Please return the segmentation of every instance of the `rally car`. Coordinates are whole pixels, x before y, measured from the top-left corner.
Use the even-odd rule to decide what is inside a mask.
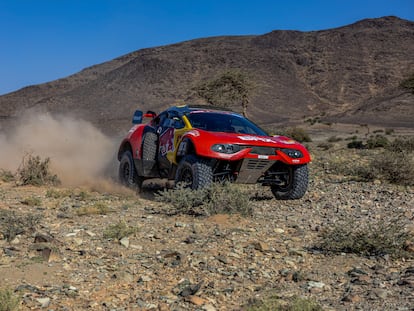
[[[230,111],[187,106],[177,106],[160,113],[136,111],[132,119],[133,126],[121,143],[118,153],[120,182],[128,186],[141,188],[144,180],[151,178],[166,178],[191,189],[199,189],[217,181],[228,181],[236,183],[253,184],[257,183],[270,187],[273,194],[277,199],[299,199],[305,194],[308,184],[308,164],[311,159],[308,151],[302,144],[283,136],[271,136],[245,117]],[[149,123],[142,124],[143,118],[149,118]]]

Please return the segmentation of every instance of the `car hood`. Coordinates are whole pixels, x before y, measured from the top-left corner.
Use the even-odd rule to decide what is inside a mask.
[[[263,146],[281,148],[295,148],[295,146],[303,146],[296,141],[284,136],[263,136],[247,134],[239,133],[213,132],[195,129],[187,133],[196,138],[198,142],[203,141],[203,143],[212,144],[223,143],[244,145],[255,146]]]

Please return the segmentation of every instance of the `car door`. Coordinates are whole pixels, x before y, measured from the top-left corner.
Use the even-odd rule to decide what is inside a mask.
[[[159,135],[159,145],[158,162],[160,171],[164,171],[164,173],[168,174],[169,170],[174,162],[178,136],[179,131],[184,128],[184,123],[180,116],[175,112],[169,112],[164,120],[163,119],[157,131]]]

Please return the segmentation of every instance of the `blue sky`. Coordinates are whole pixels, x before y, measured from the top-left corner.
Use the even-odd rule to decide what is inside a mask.
[[[364,18],[372,18],[391,15],[414,21],[414,0],[319,0],[312,1],[242,0],[67,0],[0,0],[0,94],[4,94],[26,86],[50,81],[68,76],[85,68],[143,48],[164,45],[198,38],[221,35],[241,35],[262,34],[275,30],[296,30],[307,31],[333,28],[349,24]]]

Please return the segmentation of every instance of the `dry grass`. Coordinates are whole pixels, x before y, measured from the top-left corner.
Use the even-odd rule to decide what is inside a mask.
[[[322,233],[321,243],[316,247],[328,253],[353,253],[364,256],[381,256],[388,255],[394,258],[407,258],[412,257],[412,253],[406,251],[407,244],[413,237],[404,230],[404,225],[400,217],[395,217],[391,219],[390,218],[373,221],[357,221],[352,218],[348,218],[341,221]]]
[[[15,295],[11,289],[7,288],[2,288],[4,289],[0,289],[0,311],[14,311],[19,309],[20,302],[20,298],[16,295]]]
[[[315,301],[311,299],[297,297],[293,297],[288,300],[284,300],[280,299],[277,295],[272,295],[260,300],[256,299],[249,302],[242,310],[249,311],[323,311],[322,307]]]
[[[206,216],[210,215],[223,213],[232,214],[251,215],[253,211],[249,199],[249,195],[242,190],[241,186],[229,183],[214,183],[208,187],[202,189],[194,190],[187,188],[181,187],[171,190],[165,190],[158,193],[156,197],[158,201],[169,203],[173,206],[174,210],[169,213],[196,215],[202,215]]]
[[[20,215],[13,211],[4,210],[0,210],[0,231],[5,239],[8,241],[12,241],[17,235],[21,234],[35,231],[40,220],[40,216],[31,214],[24,215]]]

